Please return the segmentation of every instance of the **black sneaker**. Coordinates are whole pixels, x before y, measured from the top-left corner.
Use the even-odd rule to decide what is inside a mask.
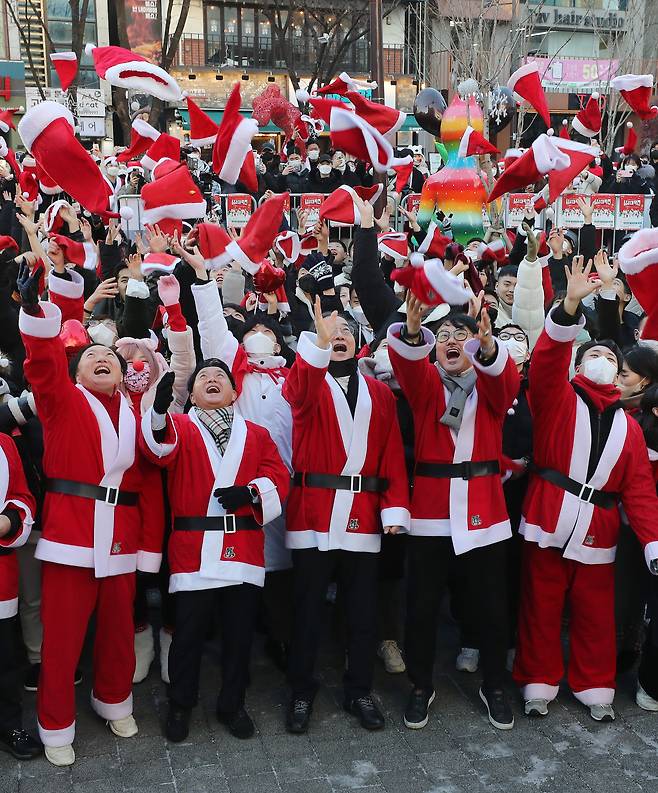
[[[255,730],[253,722],[243,706],[238,711],[231,713],[227,713],[217,712],[217,717],[220,722],[226,725],[232,735],[239,739],[247,739],[253,737]]]
[[[427,725],[429,718],[429,709],[435,698],[435,690],[412,689],[404,715],[404,723],[407,728],[414,729],[422,729]]]
[[[357,717],[360,721],[362,727],[369,730],[376,730],[381,729],[385,726],[385,721],[383,716],[373,701],[371,696],[368,695],[349,700],[347,698],[344,703],[344,709],[349,713]]]
[[[490,723],[496,728],[502,730],[511,730],[514,726],[514,717],[504,691],[501,689],[486,690],[483,685],[479,691],[480,698],[486,706]]]
[[[286,728],[288,732],[296,734],[302,734],[307,732],[312,711],[312,702],[304,699],[293,699],[290,702],[286,716]]]
[[[41,663],[34,663],[36,664],[31,664],[24,678],[24,690],[30,692],[36,692],[38,689],[38,685]]]
[[[30,736],[28,732],[22,729],[13,729],[15,730],[0,731],[0,749],[4,750],[13,755],[16,759],[25,761],[33,759],[42,753],[43,747],[41,743]]]
[[[183,708],[170,702],[170,704],[165,726],[165,736],[170,742],[177,743],[184,741],[189,736],[189,724],[191,712],[189,708]]]

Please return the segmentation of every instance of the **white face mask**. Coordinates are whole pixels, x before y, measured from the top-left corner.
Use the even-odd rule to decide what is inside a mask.
[[[319,150],[312,149],[314,150],[310,150],[307,152],[308,158],[309,160],[313,162],[318,160],[320,152],[319,153]]]
[[[323,175],[328,175],[331,173],[332,167],[330,164],[324,164],[318,165],[318,171]]]
[[[92,327],[88,327],[88,334],[95,343],[109,347],[113,345],[117,337],[116,333],[104,324],[100,323],[97,325]]]
[[[526,361],[528,350],[527,342],[521,342],[513,338],[502,340],[502,341],[514,363],[518,365]]]
[[[392,365],[390,359],[388,348],[380,349],[378,348],[374,353],[372,357],[382,369],[386,369],[388,371],[392,371]]]
[[[350,307],[350,312],[353,317],[359,324],[363,325],[367,325],[368,321],[363,310],[361,306]]]
[[[589,358],[582,363],[582,374],[596,384],[612,384],[615,380],[618,374],[617,365],[602,356],[595,358]]]
[[[290,168],[294,171],[300,171],[301,169],[301,161],[299,160],[289,160],[289,164]]]
[[[107,174],[110,176],[117,176],[119,172],[119,168],[116,166],[108,166],[106,170],[107,170]]]
[[[261,355],[272,355],[274,352],[275,342],[263,332],[259,331],[247,337],[243,342],[243,347],[248,354]]]

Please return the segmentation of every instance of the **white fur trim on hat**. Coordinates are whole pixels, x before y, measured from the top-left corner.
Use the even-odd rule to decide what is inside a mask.
[[[512,74],[508,81],[507,86],[510,90],[514,91],[516,85],[521,79],[534,73],[539,73],[539,69],[537,63],[531,62],[533,63],[527,63],[523,65]]]
[[[65,200],[61,199],[54,202],[44,211],[43,220],[44,231],[48,234],[51,230],[55,220],[60,210],[66,207],[71,208],[71,205]]]
[[[637,275],[647,267],[658,263],[658,227],[649,229],[642,229],[635,232],[629,241],[622,245],[619,251],[619,262],[622,272],[628,275]]]
[[[458,156],[461,158],[465,158],[467,155],[469,141],[472,134],[475,130],[472,126],[468,125],[460,141],[458,151]]]
[[[362,118],[351,111],[340,108],[332,108],[330,119],[330,132],[337,135],[348,133],[353,130],[355,135],[361,134],[371,163],[375,171],[379,173],[386,173],[390,168],[409,164],[413,159],[409,156],[402,158],[396,158],[391,143],[376,129],[369,124]],[[380,158],[383,153],[385,161]],[[340,143],[336,143],[339,148]]]
[[[51,61],[73,61],[77,60],[76,52],[69,51],[67,52],[50,53],[50,57]]]
[[[56,102],[50,101],[44,101],[30,109],[21,120],[18,125],[18,132],[20,137],[28,151],[31,151],[32,146],[37,137],[53,122],[61,118],[65,120],[71,128],[73,134],[75,127],[75,122],[72,113],[62,105]]]
[[[142,222],[146,224],[153,224],[165,219],[176,219],[183,220],[189,218],[201,218],[205,216],[207,206],[205,200],[202,201],[179,204],[172,204],[164,206],[158,206],[151,209],[144,209],[142,203],[141,214]]]
[[[71,280],[64,279],[59,277],[52,272],[48,275],[48,286],[49,292],[71,299],[78,299],[82,297],[84,292],[84,278],[77,272],[69,268],[67,271],[71,277]]]
[[[138,134],[142,137],[148,138],[154,141],[157,140],[161,133],[146,121],[138,118],[132,122],[132,127],[135,131]]]
[[[641,87],[653,87],[653,76],[650,74],[642,75],[628,74],[613,78],[610,82],[611,87],[619,91],[631,91]]]
[[[246,156],[250,156],[252,138],[258,133],[258,125],[255,119],[243,117],[237,126],[231,139],[223,161],[217,176],[221,179],[229,184],[235,184],[238,180]],[[245,155],[241,156],[244,150]]]
[[[602,153],[600,147],[585,144],[575,141],[562,138],[556,138],[555,143],[557,147],[563,150],[575,151],[593,156],[598,156]]]
[[[579,120],[578,116],[574,116],[572,123],[572,128],[577,132],[582,135],[586,137],[592,137],[600,133],[601,129],[593,130],[588,128]]]
[[[200,147],[210,146],[214,145],[217,136],[217,132],[213,135],[200,138],[190,138],[189,141],[190,145]]]
[[[542,134],[532,144],[532,148],[535,164],[540,173],[545,174],[553,170],[563,170],[569,167],[570,163],[570,159],[568,155],[561,151],[554,137]]]
[[[432,259],[425,262],[424,267],[425,274],[430,284],[441,296],[446,302],[452,305],[462,305],[467,303],[472,294],[472,290],[464,288],[464,284],[462,280],[445,269],[443,263],[440,259]]]
[[[135,61],[129,61],[113,65],[105,71],[104,78],[113,85],[127,89],[142,90],[150,95],[165,101],[179,101],[182,97],[182,92],[176,81],[163,69],[149,62],[139,60]],[[127,71],[138,72],[122,79],[121,74]],[[156,76],[166,84],[155,80]]]

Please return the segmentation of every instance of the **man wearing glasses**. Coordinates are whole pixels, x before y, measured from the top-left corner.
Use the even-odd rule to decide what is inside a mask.
[[[507,590],[505,541],[512,536],[500,476],[502,426],[519,388],[519,375],[506,347],[493,338],[490,320],[485,308],[478,323],[464,314],[451,313],[442,319],[436,338],[421,324],[422,304],[411,294],[407,300],[407,322],[388,328],[389,353],[395,375],[410,405],[414,416],[416,465],[408,553],[408,578],[406,644],[407,667],[413,686],[404,718],[406,727],[417,730],[427,725],[429,708],[435,697],[433,678],[436,632],[441,600],[450,573],[455,567],[465,586],[469,617],[478,630],[484,680],[479,693],[494,727],[511,730],[515,721],[503,690],[507,649]],[[436,349],[436,364],[429,363],[429,354]]]

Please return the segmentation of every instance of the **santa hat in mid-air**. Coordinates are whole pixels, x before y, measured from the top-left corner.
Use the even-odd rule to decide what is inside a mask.
[[[219,126],[188,96],[186,99],[189,116],[190,129],[189,134],[190,144],[201,147],[213,145],[217,136]]]
[[[163,252],[159,253],[150,252],[144,256],[141,267],[142,275],[147,275],[154,272],[162,272],[170,274],[174,272],[176,265],[180,262],[180,258]]]
[[[214,173],[221,179],[229,184],[233,185],[240,181],[249,192],[257,192],[258,187],[254,159],[251,146],[252,137],[258,132],[258,123],[253,119],[244,118],[239,112],[241,103],[240,84],[236,83],[227,101],[214,145],[212,165]]]
[[[204,217],[206,210],[206,201],[193,179],[188,169],[184,164],[179,167],[143,187],[141,193],[141,198],[143,205],[141,216],[143,223],[148,224],[158,223],[164,219],[172,219],[179,220]]]
[[[586,137],[595,137],[600,134],[602,123],[601,110],[599,102],[599,94],[595,91],[589,98],[584,108],[579,111],[574,118],[572,124],[572,128],[580,134]]]
[[[508,260],[507,249],[503,239],[495,239],[487,244],[483,243],[479,246],[477,253],[479,259],[486,262],[496,262],[499,266]]]
[[[88,270],[92,270],[96,268],[97,261],[96,246],[92,243],[81,243],[73,240],[69,237],[56,233],[49,235],[49,240],[53,241],[60,247],[63,252],[66,263],[70,263]]]
[[[452,239],[443,234],[441,227],[433,221],[428,226],[425,237],[418,248],[418,252],[429,258],[438,258],[443,259],[447,248],[453,241]]]
[[[191,237],[188,237],[188,242],[195,242],[201,254],[205,261],[205,267],[210,270],[218,269],[229,264],[231,260],[226,254],[226,248],[231,243],[231,238],[224,228],[214,223],[199,223],[194,229]]]
[[[289,192],[275,195],[264,201],[251,217],[244,228],[239,239],[231,241],[226,248],[227,261],[236,260],[249,274],[254,275],[259,269],[262,262],[266,257],[281,227],[285,207],[289,199]]]
[[[524,64],[512,74],[507,83],[508,88],[530,104],[537,112],[543,120],[547,127],[551,127],[550,116],[546,98],[539,74],[539,68],[537,64],[533,62]]]
[[[174,102],[182,99],[182,92],[175,80],[168,72],[135,52],[118,46],[96,46],[88,43],[85,48],[85,53],[93,57],[95,70],[99,77],[106,80],[112,85],[117,87],[149,94],[166,102]]]
[[[334,107],[330,115],[330,138],[333,147],[353,155],[358,159],[372,164],[374,170],[379,173],[385,173],[396,166],[408,164],[412,158],[408,156],[404,158],[396,158],[392,145],[384,135],[358,115],[352,111]]]
[[[168,157],[164,157],[157,162],[156,162],[151,171],[151,179],[153,182],[177,169],[181,165],[180,161]]]
[[[393,169],[396,173],[395,192],[400,193],[409,183],[414,165],[413,160],[412,161],[404,165],[394,167]]]
[[[285,261],[292,263],[296,262],[301,252],[301,241],[299,236],[295,231],[287,230],[279,233],[274,240],[273,246],[276,251],[282,256]]]
[[[322,95],[332,94],[345,95],[349,92],[357,92],[360,90],[374,90],[377,86],[377,82],[358,81],[351,78],[346,72],[342,72],[339,76],[330,83],[321,88],[315,89],[315,94]],[[307,102],[310,96],[308,91],[299,90],[295,93],[299,102]]]
[[[398,261],[402,261],[408,258],[409,254],[409,243],[407,233],[403,232],[385,232],[377,235],[378,245],[378,249],[381,253],[389,256]]]
[[[410,264],[402,268],[394,269],[391,275],[391,279],[408,288],[424,305],[435,306],[444,303],[457,306],[465,305],[472,294],[471,290],[465,288],[464,283],[460,278],[448,272],[440,259],[425,260],[421,253],[413,253],[410,258]]]
[[[145,153],[158,138],[161,133],[142,119],[136,119],[132,122],[131,131],[131,140],[129,146],[123,151],[117,155],[118,162],[127,162]]]
[[[78,70],[78,60],[75,52],[70,51],[66,52],[50,53],[50,59],[57,74],[60,82],[60,86],[63,91],[67,91],[74,80]]]
[[[623,98],[631,108],[643,120],[650,120],[654,118],[658,115],[658,106],[649,106],[649,101],[653,93],[653,78],[652,74],[642,75],[627,74],[613,78],[610,82],[611,87],[619,91]]]
[[[460,141],[458,152],[458,157],[463,158],[469,156],[491,154],[500,154],[499,150],[492,144],[479,132],[469,125],[466,129]]]
[[[560,128],[559,133],[559,137],[562,139],[569,140],[571,139],[569,134],[568,127],[568,120],[563,118]]]
[[[507,167],[496,183],[487,200],[489,203],[506,193],[524,189],[544,176],[554,170],[562,170],[568,167],[571,159],[558,146],[554,137],[543,134],[534,140],[529,149],[520,157]]]
[[[560,150],[569,158],[569,165],[565,168],[549,172],[548,179],[548,191],[547,204],[552,204],[572,182],[575,177],[585,170],[600,153],[600,148],[570,140],[558,138],[555,142]]]
[[[40,191],[45,195],[57,195],[63,192],[61,188],[40,165],[37,161],[36,168],[36,174]]]
[[[628,242],[621,246],[618,254],[620,268],[625,275],[633,294],[637,299],[647,316],[647,321],[642,332],[642,338],[658,340],[658,280],[656,276],[658,271],[653,269],[658,263],[658,229],[654,228],[637,230]]]
[[[23,159],[20,172],[18,178],[18,182],[21,194],[24,199],[33,202],[41,203],[41,198],[39,194],[39,184],[37,174],[37,164],[34,157],[28,156]]]
[[[360,225],[360,211],[355,202],[355,196],[372,203],[376,201],[382,190],[382,185],[378,184],[371,187],[341,185],[327,196],[321,207],[319,215],[321,220],[328,220],[339,226],[347,226]]]
[[[177,138],[166,133],[160,133],[156,139],[150,145],[141,160],[141,165],[147,169],[152,170],[159,161],[165,158],[168,158],[178,162],[180,161],[180,140]]]
[[[61,199],[53,202],[48,207],[42,215],[43,221],[43,229],[46,234],[58,234],[61,230],[65,222],[61,215],[62,209],[72,209],[68,201]]]
[[[355,91],[348,91],[345,96],[353,105],[356,113],[382,134],[387,136],[392,135],[398,131],[404,123],[406,118],[406,113],[386,105],[368,100],[361,94]]]
[[[74,118],[68,109],[56,102],[45,101],[28,110],[18,125],[18,132],[26,148],[57,185],[89,212],[107,217],[108,207],[108,196],[106,183],[98,167],[75,136]]]
[[[521,148],[510,148],[506,150],[503,159],[503,169],[505,170],[511,166],[513,162],[520,158],[524,154],[526,150]]]
[[[0,111],[0,132],[7,133],[11,129],[16,129],[14,123],[13,116],[16,111],[15,109],[4,109]]]
[[[632,122],[628,121],[626,125],[627,131],[623,146],[615,148],[615,151],[625,156],[634,153],[638,142],[637,134],[633,126]]]

